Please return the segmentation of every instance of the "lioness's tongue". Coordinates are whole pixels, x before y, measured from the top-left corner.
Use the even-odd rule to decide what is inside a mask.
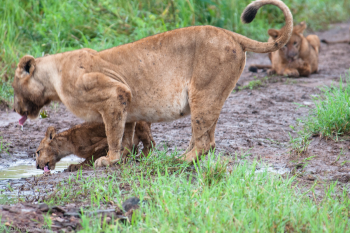
[[[45,166],[44,169],[44,173],[50,173],[50,169],[49,171],[48,166]]]
[[[23,126],[23,125],[27,119],[27,115],[22,116],[19,120],[19,125]]]

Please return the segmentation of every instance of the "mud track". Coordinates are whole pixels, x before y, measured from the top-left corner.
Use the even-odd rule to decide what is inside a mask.
[[[216,152],[231,156],[237,154],[238,158],[251,160],[258,159],[265,163],[277,168],[296,168],[303,167],[301,175],[306,180],[338,180],[345,183],[350,181],[350,163],[340,166],[343,161],[350,160],[350,139],[346,138],[338,142],[317,138],[313,138],[307,153],[300,156],[292,155],[289,150],[289,138],[288,133],[295,134],[289,126],[296,124],[297,119],[305,116],[308,110],[307,108],[298,108],[297,103],[312,107],[311,95],[320,94],[319,87],[339,82],[339,78],[349,72],[350,62],[350,44],[339,44],[329,45],[321,44],[319,72],[307,78],[288,78],[277,76],[270,77],[266,80],[264,85],[256,89],[237,90],[229,96],[222,110],[216,129]],[[66,110],[62,104],[44,107],[50,117],[31,121],[27,121],[22,132],[17,122],[19,117],[10,110],[2,106],[0,113],[0,135],[4,142],[10,143],[8,150],[9,154],[3,152],[0,156],[0,169],[19,159],[33,159],[34,153],[48,126],[54,126],[61,131],[83,122]],[[186,149],[191,137],[190,117],[187,117],[170,123],[158,123],[152,125],[152,133],[158,146],[166,145],[170,151]],[[267,73],[261,72],[255,74],[248,71],[249,64],[270,64],[266,54],[248,54],[246,67],[238,83],[238,87],[243,87],[253,80],[264,79]],[[316,33],[322,39],[336,40],[350,38],[349,29],[350,23],[336,24],[331,30]],[[305,162],[305,157],[316,156],[309,161]],[[342,150],[342,155],[339,161],[335,162],[338,156]]]

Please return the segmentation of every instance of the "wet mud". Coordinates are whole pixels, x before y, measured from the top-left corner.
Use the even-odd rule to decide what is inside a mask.
[[[328,140],[318,137],[313,138],[307,152],[298,156],[290,150],[289,135],[297,136],[290,126],[295,126],[298,119],[306,116],[308,109],[313,107],[312,96],[320,93],[320,87],[338,83],[340,76],[345,77],[350,67],[350,44],[322,44],[319,60],[319,71],[307,78],[288,78],[280,76],[274,76],[266,78],[267,74],[262,71],[252,73],[248,71],[248,65],[253,64],[270,64],[266,54],[248,54],[246,67],[239,81],[235,90],[226,101],[217,124],[215,133],[216,147],[216,152],[242,160],[258,160],[278,173],[293,173],[298,172],[298,180],[308,185],[316,180],[321,182],[337,180],[346,186],[350,180],[350,163],[344,162],[350,159],[350,137],[344,137],[338,141]],[[17,161],[29,161],[34,162],[34,153],[49,126],[55,126],[60,132],[83,122],[65,109],[61,103],[45,107],[49,118],[26,121],[23,132],[18,124],[18,117],[9,109],[2,105],[0,111],[0,135],[4,144],[10,144],[0,152],[0,170],[13,165]],[[175,150],[182,151],[187,148],[191,135],[190,116],[173,122],[159,123],[152,124],[152,133],[158,147],[166,146],[169,153]],[[5,190],[3,194],[15,196],[29,197],[28,203],[40,201],[37,194],[26,193],[26,189],[30,191],[34,181],[36,187],[40,187],[44,190],[53,190],[56,183],[67,178],[69,173],[58,173],[44,178],[46,182],[42,184],[34,177],[11,180],[0,180],[0,189]],[[333,26],[330,30],[315,33],[322,39],[346,39],[350,37],[348,28],[350,23],[341,23]],[[254,80],[262,80],[263,85],[253,89],[240,89]],[[16,192],[8,189],[9,184]],[[307,106],[301,108],[297,104]],[[85,171],[87,175],[93,171]]]
[[[116,222],[117,221],[122,224],[130,224],[134,210],[139,209],[141,204],[139,198],[133,197],[128,199],[119,206],[111,202],[100,207],[104,209],[90,211],[88,203],[73,204],[75,203],[68,204],[64,206],[51,206],[44,204],[19,203],[15,205],[4,205],[0,206],[0,215],[2,216],[1,221],[12,232],[75,232],[81,229],[81,217],[82,213],[87,216],[101,219],[101,225],[104,223]]]

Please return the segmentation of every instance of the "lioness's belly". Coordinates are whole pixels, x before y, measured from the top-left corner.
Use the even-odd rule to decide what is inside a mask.
[[[142,88],[143,90],[138,90],[134,96],[127,115],[127,122],[131,122],[143,120],[149,122],[155,122],[172,121],[178,119],[182,117],[190,114],[190,108],[188,98],[188,87],[186,83],[178,84],[174,83],[167,88],[150,88],[145,91],[146,88]]]

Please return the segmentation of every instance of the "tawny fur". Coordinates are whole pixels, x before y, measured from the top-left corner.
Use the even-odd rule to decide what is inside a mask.
[[[286,45],[278,50],[269,54],[269,58],[272,64],[271,66],[265,65],[250,65],[249,70],[255,72],[259,69],[268,69],[267,71],[269,75],[275,74],[287,76],[291,77],[308,76],[313,73],[317,72],[318,68],[318,57],[320,46],[320,41],[317,35],[310,35],[306,37],[303,36],[303,33],[306,28],[306,24],[303,22],[298,25],[294,26],[292,35],[290,39]],[[279,35],[280,31],[275,29],[270,29],[268,32],[270,36],[269,41],[274,41]]]
[[[135,42],[119,46],[99,52],[88,49],[83,49],[34,59],[30,56],[26,56],[21,59],[18,66],[13,84],[15,95],[14,107],[16,111],[22,115],[27,114],[31,118],[36,117],[41,107],[53,100],[62,101],[69,110],[77,116],[87,121],[104,122],[109,148],[108,156],[100,158],[94,163],[98,166],[108,166],[119,160],[123,154],[123,148],[128,148],[132,145],[135,122],[140,121],[152,122],[172,121],[191,114],[192,134],[191,142],[182,159],[190,162],[215,147],[214,133],[216,124],[223,104],[235,86],[245,66],[246,51],[265,53],[272,52],[284,46],[288,41],[292,33],[293,25],[293,18],[288,7],[280,0],[260,0],[252,3],[246,8],[242,15],[242,20],[247,23],[253,20],[258,9],[264,5],[271,4],[278,6],[283,12],[285,16],[286,24],[281,30],[280,36],[274,41],[266,43],[258,42],[230,31],[210,26],[199,26],[177,29],[145,38]]]
[[[106,155],[108,151],[108,147],[104,123],[84,123],[79,125],[75,126],[68,130],[58,133],[54,127],[48,127],[45,136],[38,147],[36,154],[36,165],[38,169],[43,169],[47,165],[50,170],[54,170],[56,163],[60,161],[63,158],[71,154],[77,155],[77,156],[86,160],[79,164],[72,164],[68,167],[67,171],[75,171],[82,167],[92,165],[92,161]],[[143,143],[143,149],[140,158],[144,155],[148,155],[150,150],[156,145],[152,137],[149,123],[141,122],[137,122],[135,129],[134,140],[134,148],[137,154],[139,141]]]

